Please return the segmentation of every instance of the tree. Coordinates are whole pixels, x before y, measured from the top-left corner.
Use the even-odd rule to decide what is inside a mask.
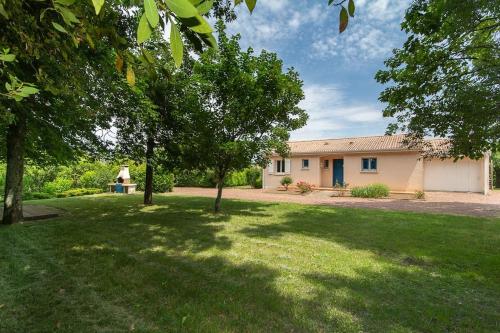
[[[136,67],[140,77],[134,90],[140,99],[140,105],[132,112],[120,113],[115,122],[115,126],[118,130],[117,134],[117,151],[137,161],[146,161],[146,174],[144,196],[144,204],[153,204],[153,183],[154,171],[156,167],[172,168],[175,159],[178,155],[174,146],[174,138],[182,129],[180,123],[184,115],[190,112],[189,96],[190,61],[185,61],[181,69],[177,69],[168,49],[161,46],[156,38],[155,40],[147,44],[148,49],[142,51],[148,54],[147,58],[143,53],[137,57],[142,65]]]
[[[457,159],[463,156],[479,158],[488,150],[496,151],[499,147],[500,137],[500,109],[499,104],[500,74],[500,49],[498,37],[500,22],[500,3],[496,1],[482,0],[460,1],[436,0],[416,0],[407,11],[401,27],[408,33],[408,38],[403,47],[394,51],[393,56],[384,62],[387,68],[376,73],[376,80],[382,84],[393,83],[380,94],[380,101],[388,103],[383,115],[397,118],[396,122],[387,129],[392,133],[398,130],[408,131],[413,139],[419,140],[428,135],[448,137],[451,143],[450,154]]]
[[[19,2],[12,1],[8,9],[10,15],[5,24],[0,25],[0,45],[14,45],[11,50],[16,56],[14,61],[9,62],[7,70],[2,70],[1,75],[9,77],[10,82],[35,82],[38,88],[36,93],[18,97],[16,95],[0,96],[1,125],[4,129],[5,137],[0,139],[3,148],[2,155],[7,161],[3,223],[7,224],[16,222],[22,219],[22,179],[25,159],[40,161],[55,161],[59,162],[75,158],[79,152],[98,152],[104,149],[105,142],[98,136],[97,129],[108,127],[113,110],[127,107],[128,85],[123,84],[115,69],[115,55],[104,40],[96,39],[95,43],[89,32],[87,37],[78,41],[79,47],[75,47],[76,41],[69,38],[67,34],[54,28],[54,24],[46,24],[41,18],[44,11],[46,19],[56,20],[59,13],[47,12],[47,4],[27,1]],[[128,22],[112,14],[103,18],[109,23],[121,26],[124,33]],[[97,29],[94,34],[102,34]]]
[[[303,99],[302,83],[297,72],[292,69],[283,72],[282,61],[277,58],[276,54],[264,51],[258,56],[254,55],[252,49],[243,52],[238,44],[239,36],[228,38],[224,31],[224,25],[218,22],[218,50],[212,49],[205,52],[193,66],[193,86],[191,90],[198,93],[199,108],[193,108],[188,117],[182,148],[184,161],[194,168],[214,169],[218,191],[215,203],[215,211],[220,212],[222,193],[225,178],[231,171],[241,169],[255,163],[262,166],[266,165],[272,152],[277,151],[284,155],[288,152],[286,142],[289,136],[289,132],[305,125],[308,115],[296,105]]]
[[[126,78],[130,85],[135,85],[134,58],[133,50],[147,41],[158,30],[164,31],[170,26],[170,44],[175,63],[179,68],[183,55],[182,34],[199,50],[204,46],[215,47],[215,41],[211,27],[203,16],[213,11],[213,16],[231,14],[228,0],[145,0],[140,2],[128,0],[97,0],[87,1],[65,0],[0,0],[0,118],[6,129],[7,161],[8,167],[4,219],[4,223],[16,222],[22,217],[21,192],[22,173],[26,147],[26,138],[31,129],[49,135],[45,127],[32,124],[50,124],[49,129],[63,133],[68,137],[57,136],[55,148],[66,147],[69,153],[77,142],[84,148],[84,141],[97,142],[94,131],[100,124],[95,121],[85,122],[85,126],[79,126],[82,119],[93,119],[87,103],[91,100],[95,103],[93,90],[101,89],[91,85],[101,74],[91,63],[95,62],[94,55],[85,50],[99,48],[106,55],[112,54],[118,73],[126,68]],[[347,24],[348,17],[342,1],[338,3],[329,0],[329,5],[342,6],[340,30]],[[252,11],[257,0],[246,0],[247,7]],[[33,112],[39,108],[49,111],[43,117]],[[354,15],[354,3],[350,0],[348,7],[350,15]],[[74,111],[65,116],[63,106]],[[47,137],[39,136],[39,140],[48,143]],[[103,127],[107,122],[99,115]],[[243,2],[235,0],[236,5]],[[50,157],[50,152],[43,155]]]

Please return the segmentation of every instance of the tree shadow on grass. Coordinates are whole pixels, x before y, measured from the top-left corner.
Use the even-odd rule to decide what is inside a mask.
[[[276,271],[265,266],[246,262],[234,263],[209,251],[229,250],[232,244],[226,236],[220,234],[233,216],[267,217],[266,204],[227,203],[228,214],[213,215],[206,207],[211,200],[202,198],[177,199],[171,197],[158,200],[155,206],[140,206],[138,198],[127,197],[125,203],[104,197],[90,200],[66,200],[61,203],[68,212],[64,217],[42,224],[21,226],[27,238],[9,244],[10,254],[5,256],[12,266],[5,281],[0,282],[10,293],[4,300],[7,310],[0,313],[0,331],[19,331],[44,332],[56,329],[69,332],[80,331],[122,332],[132,330],[148,332],[165,331],[244,331],[293,330],[301,325],[285,307],[288,302],[273,289]],[[13,252],[23,260],[14,260]]]
[[[479,279],[494,279],[500,283],[500,258],[498,254],[500,225],[497,220],[443,215],[431,215],[402,212],[383,212],[374,210],[322,207],[305,207],[285,214],[279,223],[255,224],[240,231],[249,237],[266,238],[279,238],[288,234],[296,234],[328,241],[353,249],[366,250],[399,264],[413,264],[430,267],[435,266],[467,274]]]
[[[361,326],[371,331],[398,332],[402,331],[423,332],[495,332],[500,329],[500,314],[498,310],[500,293],[492,288],[487,286],[469,283],[458,275],[447,275],[431,272],[414,267],[403,267],[395,265],[385,265],[384,268],[358,268],[353,276],[349,276],[332,273],[328,274],[305,274],[306,278],[315,286],[308,308],[317,304],[326,307],[331,306],[350,313],[356,318]]]
[[[158,200],[156,206],[141,206],[139,197],[128,197],[118,203],[105,197],[94,200],[62,201],[69,213],[65,217],[40,224],[27,225],[6,229],[11,234],[19,227],[20,237],[0,236],[9,243],[0,247],[0,260],[6,262],[7,274],[0,276],[1,290],[9,290],[2,302],[7,305],[0,312],[0,332],[46,332],[58,329],[63,332],[155,332],[172,331],[285,332],[433,331],[472,331],[495,330],[493,324],[498,322],[498,289],[478,275],[473,282],[459,270],[470,263],[470,256],[453,266],[454,257],[447,253],[438,256],[433,249],[422,252],[423,261],[399,261],[399,255],[417,256],[425,238],[432,244],[443,237],[442,233],[450,227],[450,221],[443,219],[427,221],[425,217],[327,208],[302,207],[283,214],[283,219],[269,219],[272,204],[225,201],[227,214],[215,215],[211,213],[211,199],[170,197]],[[348,276],[333,272],[321,264],[305,273],[272,267],[273,260],[240,261],[240,256],[231,255],[233,243],[223,234],[235,216],[255,217],[259,223],[241,231],[249,237],[276,238],[291,234],[311,237],[356,249],[369,250],[376,254],[368,267],[354,269],[355,273]],[[460,237],[468,233],[467,224],[477,220],[466,222],[455,221],[457,228],[443,245],[455,248]],[[470,255],[477,255],[482,248],[474,244]],[[280,288],[282,283],[292,285],[292,290]],[[471,274],[483,271],[482,263]],[[481,234],[480,238],[490,243],[489,237]],[[439,266],[440,262],[448,260],[450,264]],[[301,289],[295,293],[295,282]],[[486,225],[483,232],[491,232]]]

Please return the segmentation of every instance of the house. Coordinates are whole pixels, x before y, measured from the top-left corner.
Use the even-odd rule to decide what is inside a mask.
[[[275,188],[280,186],[280,180],[286,175],[290,176],[294,182],[305,181],[319,188],[329,188],[338,183],[347,183],[349,188],[376,183],[386,184],[393,191],[411,192],[418,191],[439,191],[480,192],[486,194],[489,188],[489,153],[479,160],[473,160],[466,158],[456,161],[449,158],[442,159],[436,156],[446,156],[447,146],[447,139],[426,139],[423,144],[418,147],[410,148],[404,141],[406,135],[395,135],[391,136],[377,136],[305,141],[289,141],[290,153],[289,159],[274,155],[268,167],[263,173],[263,188]]]

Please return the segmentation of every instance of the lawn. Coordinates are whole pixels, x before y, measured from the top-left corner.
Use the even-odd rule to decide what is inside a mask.
[[[96,196],[90,197],[31,201],[67,209],[67,214],[57,219],[0,227],[0,332],[167,332],[171,331],[234,332],[333,332],[499,332],[500,325],[500,219],[493,219],[270,203],[223,201],[223,215],[211,214],[213,199],[163,196],[155,196],[156,206],[143,207],[140,196]]]

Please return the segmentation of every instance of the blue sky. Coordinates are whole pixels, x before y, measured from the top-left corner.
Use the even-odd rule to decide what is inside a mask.
[[[251,46],[258,52],[263,49],[276,52],[284,62],[286,67],[295,67],[304,82],[305,100],[300,104],[308,113],[310,118],[306,127],[292,133],[291,139],[300,140],[385,134],[386,125],[391,121],[382,117],[383,104],[378,101],[378,96],[383,87],[374,80],[374,75],[378,69],[383,68],[383,61],[390,55],[393,48],[400,47],[405,39],[405,33],[400,30],[400,23],[410,0],[356,0],[356,14],[343,34],[338,34],[338,8],[327,7],[327,0],[259,0],[252,16],[244,6],[239,7],[237,20],[229,24],[229,33],[240,33],[242,37],[241,43],[244,48]]]

